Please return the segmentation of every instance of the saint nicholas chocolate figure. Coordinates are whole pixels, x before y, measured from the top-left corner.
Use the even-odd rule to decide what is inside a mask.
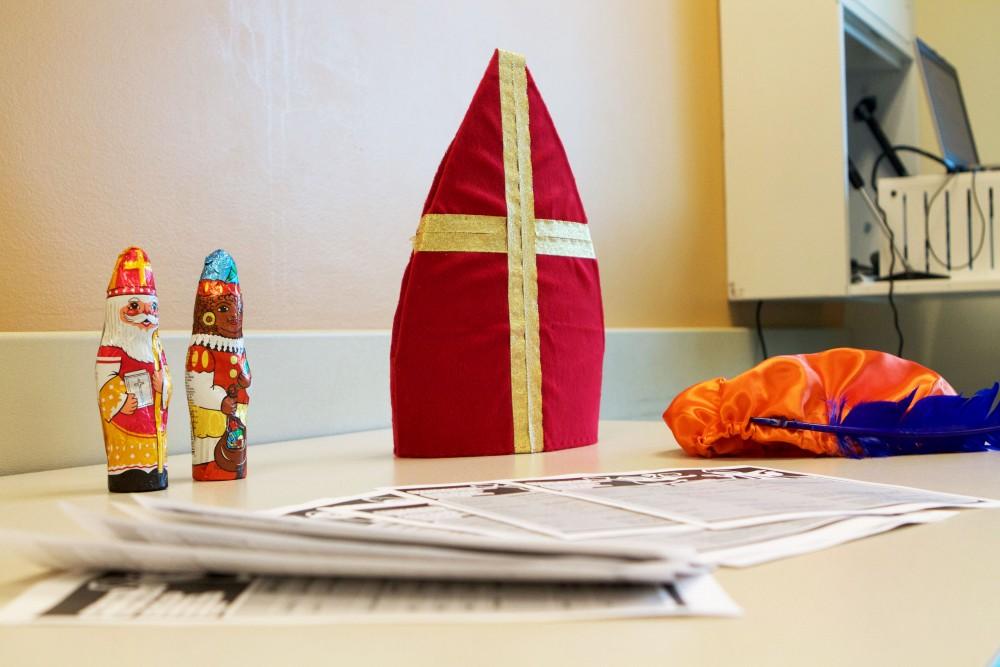
[[[158,336],[159,314],[155,282],[148,256],[140,247],[129,247],[119,255],[107,289],[105,322],[95,367],[98,401],[107,458],[108,486],[111,492],[136,492],[161,490],[167,488],[166,447],[167,410],[172,392],[172,387],[165,356]]]

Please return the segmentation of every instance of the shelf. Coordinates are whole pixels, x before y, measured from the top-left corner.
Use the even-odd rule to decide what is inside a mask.
[[[955,295],[980,294],[994,292],[1000,292],[1000,272],[994,277],[985,277],[981,275],[974,278],[963,279],[963,278],[907,280],[896,281],[894,285],[894,293],[900,295]],[[878,282],[856,283],[848,286],[848,296],[858,298],[886,296],[888,292],[888,283],[884,281]]]
[[[870,69],[901,70],[908,66],[912,59],[906,42],[899,43],[900,37],[892,32],[880,32],[844,5],[844,33],[848,39],[844,47],[848,50],[847,62],[867,62]]]

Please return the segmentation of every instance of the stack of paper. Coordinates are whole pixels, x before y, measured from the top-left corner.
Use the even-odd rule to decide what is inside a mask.
[[[79,539],[6,532],[1,539],[37,564],[78,573],[55,576],[29,590],[0,614],[0,622],[238,623],[396,621],[406,617],[444,621],[585,619],[632,616],[733,615],[739,610],[709,575],[692,548],[563,542],[536,535],[492,536],[345,516],[326,521],[194,506],[139,497],[141,507],[127,507],[127,516],[105,516],[64,505],[65,512],[102,539]]]
[[[297,517],[324,523],[364,525],[373,530],[396,524],[431,536],[448,531],[508,539],[544,536],[559,543],[640,549],[653,547],[696,550],[702,563],[742,567],[818,550],[909,524],[935,522],[955,515],[937,508],[980,508],[1000,506],[994,500],[752,466],[712,468],[688,468],[590,474],[388,488],[346,498],[321,499],[268,512],[271,516]]]
[[[205,507],[140,496],[118,516],[97,515],[66,506],[66,512],[100,538],[74,539],[19,533],[0,534],[0,538],[39,564],[84,574],[57,577],[31,590],[0,615],[5,620],[169,621],[274,622],[277,615],[312,621],[393,619],[417,612],[422,619],[586,618],[637,615],[732,614],[739,611],[707,573],[713,564],[744,566],[824,548],[907,524],[938,521],[955,513],[932,508],[997,507],[998,503],[985,499],[748,466],[700,469],[675,469],[400,487],[258,512]]]

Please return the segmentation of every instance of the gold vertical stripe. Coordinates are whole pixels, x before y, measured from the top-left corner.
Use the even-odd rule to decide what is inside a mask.
[[[537,270],[535,247],[533,189],[526,72],[524,57],[500,50],[499,57],[500,95],[507,213],[508,285],[511,355],[512,400],[515,452],[520,453],[540,451],[544,448],[542,422],[541,387]]]
[[[517,148],[516,109],[514,71],[518,66],[524,67],[523,59],[511,53],[499,51],[499,75],[505,193],[507,213],[508,281],[508,301],[510,336],[511,390],[514,439],[514,449],[516,453],[526,453],[532,451],[528,421],[527,371],[524,308],[523,271],[521,232],[523,225]]]
[[[529,124],[529,109],[526,68],[522,57],[520,66],[515,69],[516,121],[521,197],[525,233],[522,233],[524,273],[524,301],[526,328],[526,352],[529,430],[531,452],[544,450],[544,436],[542,426],[542,377],[540,359],[540,321],[538,307],[538,286],[533,178]]]

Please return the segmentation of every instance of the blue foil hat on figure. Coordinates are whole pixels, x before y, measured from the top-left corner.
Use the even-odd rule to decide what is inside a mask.
[[[208,255],[205,260],[203,269],[200,280],[205,281],[217,281],[226,283],[239,284],[239,279],[235,262],[229,253],[222,249],[217,249]]]

